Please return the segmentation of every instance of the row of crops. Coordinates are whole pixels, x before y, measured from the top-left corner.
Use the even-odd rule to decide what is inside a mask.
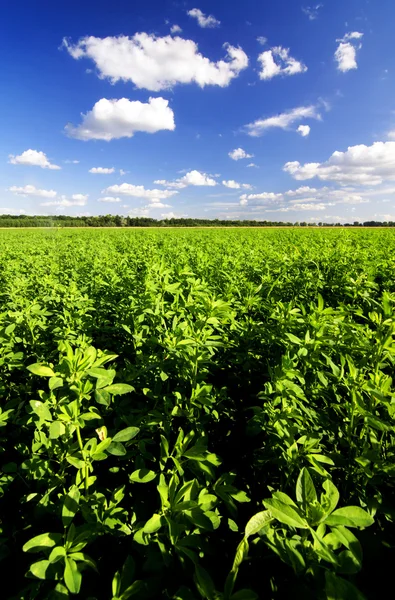
[[[395,315],[395,233],[391,231],[247,230],[140,231],[2,231],[0,237],[0,565],[2,597],[15,600],[84,598],[95,599],[251,600],[288,598],[341,600],[385,597],[392,586],[391,570],[394,560],[395,397],[393,387]]]

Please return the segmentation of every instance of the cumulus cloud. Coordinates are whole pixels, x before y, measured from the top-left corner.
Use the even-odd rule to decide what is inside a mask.
[[[181,33],[182,32],[182,28],[179,25],[175,24],[171,26],[170,30],[171,34]]]
[[[360,41],[364,34],[359,32],[351,32],[346,34],[343,38],[337,40],[339,45],[335,53],[335,59],[337,63],[337,69],[343,72],[358,68],[357,61],[356,62],[357,52],[362,48],[362,44]]]
[[[62,168],[59,166],[51,163],[44,152],[30,149],[28,149],[20,155],[9,155],[9,163],[17,165],[38,166],[44,169],[59,170]]]
[[[300,125],[297,130],[298,132],[303,137],[307,137],[310,133],[311,129],[310,126],[306,125]]]
[[[247,205],[248,201],[254,200],[255,201],[278,201],[283,199],[283,194],[279,193],[267,192],[255,194],[243,194],[240,198],[240,205]]]
[[[184,188],[188,186],[216,186],[217,182],[211,177],[205,173],[202,173],[196,170],[191,170],[182,177],[174,181],[158,180],[153,182],[158,185],[162,185],[169,188],[175,188],[180,189]]]
[[[169,190],[150,189],[146,189],[141,185],[135,185],[127,183],[123,183],[119,185],[114,185],[107,188],[102,191],[102,193],[113,194],[119,194],[133,197],[138,198],[142,198],[147,199],[151,201],[158,201],[169,198],[178,193],[177,191]]]
[[[115,169],[113,168],[94,167],[94,168],[89,169],[89,173],[96,174],[110,174],[114,173]]]
[[[48,198],[53,198],[57,196],[57,192],[53,190],[38,189],[33,185],[26,185],[22,187],[14,186],[9,187],[9,191],[18,195],[27,196],[41,197]]]
[[[195,8],[188,11],[187,14],[191,17],[196,19],[200,27],[205,28],[214,28],[220,26],[220,21],[215,18],[214,16],[210,15],[206,15],[199,9]]]
[[[261,64],[261,70],[259,74],[260,79],[265,80],[269,80],[277,76],[291,76],[299,73],[303,73],[307,71],[307,66],[289,55],[290,49],[278,46],[270,49],[270,50],[263,52],[258,56],[258,60]]]
[[[302,11],[308,16],[309,20],[313,21],[314,20],[318,18],[320,9],[323,7],[323,4],[316,4],[318,5],[302,7]]]
[[[395,130],[394,130],[387,132],[387,136],[389,140],[395,140]]]
[[[241,148],[237,148],[228,153],[228,155],[231,159],[236,161],[239,160],[244,159],[251,158],[255,155],[252,154],[248,154],[245,150]]]
[[[311,195],[317,193],[318,190],[316,188],[312,188],[308,186],[302,186],[295,190],[290,190],[286,192],[285,191],[285,195],[290,197]],[[325,190],[328,188],[324,188]]]
[[[130,138],[137,132],[155,133],[162,130],[174,131],[175,127],[173,111],[169,108],[167,99],[159,98],[149,98],[148,104],[137,101],[131,101],[125,98],[117,100],[110,100],[103,98],[96,103],[91,111],[82,115],[82,123],[76,127],[70,124],[65,127],[66,132],[72,137],[83,140],[99,139],[107,141],[124,137]]]
[[[259,168],[256,164],[252,162],[253,163],[249,163],[247,166],[247,168]]]
[[[395,181],[395,142],[377,142],[370,146],[360,145],[349,147],[346,152],[335,151],[325,163],[307,163],[303,165],[297,161],[285,163],[284,171],[290,174],[295,180],[307,180],[316,177],[324,181],[333,181],[343,185],[349,184],[372,185],[378,185],[386,181]]]
[[[137,88],[158,91],[171,88],[177,84],[197,83],[201,87],[214,84],[224,88],[248,66],[248,57],[242,49],[225,43],[226,59],[213,62],[198,52],[198,46],[194,41],[172,36],[159,37],[145,33],[137,33],[132,37],[124,36],[101,38],[91,36],[80,39],[75,45],[64,40],[63,45],[74,59],[89,58],[95,62],[100,78],[109,78],[112,83],[132,81]]]
[[[74,194],[71,199],[70,199],[63,195],[58,199],[41,203],[40,206],[50,206],[60,208],[60,209],[69,207],[78,206],[85,206],[87,202],[88,195],[78,194]]]
[[[252,187],[250,184],[240,183],[237,182],[233,180],[227,180],[222,181],[222,183],[224,186],[232,189],[242,189],[240,188],[247,189],[252,189]]]
[[[118,203],[121,202],[121,199],[117,197],[111,197],[107,196],[105,197],[99,198],[98,201],[99,202]]]
[[[263,134],[267,130],[271,128],[277,128],[286,129],[290,128],[293,123],[309,118],[312,119],[321,120],[321,115],[317,105],[306,106],[298,107],[275,116],[264,119],[259,119],[250,124],[246,125],[246,130],[249,136],[257,137]]]

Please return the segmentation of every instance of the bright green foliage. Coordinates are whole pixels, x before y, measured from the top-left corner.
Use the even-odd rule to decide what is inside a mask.
[[[111,599],[241,600],[293,598],[339,600],[386,597],[385,590],[391,589],[394,541],[395,399],[393,380],[395,356],[395,233],[391,230],[271,230],[150,231],[3,231],[0,235],[0,567],[3,597],[15,600]]]

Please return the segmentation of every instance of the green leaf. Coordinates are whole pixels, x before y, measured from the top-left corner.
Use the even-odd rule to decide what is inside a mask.
[[[108,453],[113,455],[116,456],[124,456],[127,452],[123,444],[115,442],[112,441],[110,445],[108,446],[107,451]]]
[[[336,487],[331,480],[327,479],[323,484],[323,489],[325,490],[325,494],[321,494],[320,503],[326,515],[328,515],[334,511],[339,501],[340,495]]]
[[[308,507],[317,501],[317,496],[314,484],[308,469],[304,467],[300,472],[297,482],[296,487],[296,496],[297,500],[302,507],[304,512],[306,513]]]
[[[46,548],[51,548],[59,544],[62,538],[62,535],[58,533],[45,533],[34,537],[24,544],[23,548],[22,548],[24,552],[38,552]]]
[[[82,460],[74,456],[68,455],[66,457],[67,462],[73,466],[78,469],[83,469],[81,468],[85,467],[85,462]]]
[[[104,391],[109,393],[113,395],[123,395],[131,392],[134,391],[134,387],[131,386],[127,384],[113,384],[103,388]]]
[[[57,439],[62,435],[65,433],[65,425],[60,421],[54,421],[50,424],[49,431],[49,438],[52,439]]]
[[[59,377],[51,377],[51,379],[49,381],[49,389],[52,391],[59,388],[63,386],[63,379]]]
[[[271,515],[282,523],[297,528],[308,529],[308,524],[306,520],[301,516],[298,509],[296,505],[293,506],[280,500],[277,498],[274,498],[263,501],[264,506],[270,511]]]
[[[285,334],[291,342],[292,342],[298,345],[302,345],[302,343],[303,343],[301,339],[297,337],[293,334],[289,333],[286,332]]]
[[[54,371],[49,367],[44,365],[42,365],[39,363],[35,363],[33,364],[28,366],[27,369],[32,373],[39,376],[46,377],[54,377],[55,375]]]
[[[366,600],[365,597],[353,584],[329,571],[326,571],[325,576],[326,583],[325,590],[327,600]]]
[[[156,475],[154,471],[146,469],[140,469],[135,471],[130,475],[129,476],[129,480],[133,482],[143,483],[147,483],[155,479]]]
[[[109,407],[111,403],[111,397],[109,393],[101,389],[96,389],[94,393],[96,402],[99,404]]]
[[[251,590],[247,589],[242,589],[237,592],[231,596],[230,600],[258,600],[258,597],[259,598],[257,594]]]
[[[124,429],[119,432],[112,438],[113,442],[126,442],[132,439],[139,433],[140,429],[137,427],[129,427]]]
[[[50,411],[47,405],[37,400],[33,400],[29,402],[29,403],[34,413],[41,419],[47,421],[52,421],[52,416]]]
[[[73,594],[78,594],[80,590],[82,576],[78,568],[76,562],[72,559],[66,556],[65,561],[64,580],[67,587],[69,591]]]
[[[63,559],[66,555],[66,551],[64,547],[62,546],[56,546],[51,552],[49,556],[49,562],[53,563],[58,562],[58,561]]]
[[[273,519],[269,511],[261,511],[253,516],[248,522],[245,528],[245,537],[247,538],[258,533],[261,529],[270,523]]]
[[[119,600],[127,600],[132,597],[138,594],[140,594],[144,588],[144,582],[140,581],[136,581],[131,584],[131,585],[127,587],[120,597]]]
[[[151,534],[154,533],[159,530],[162,526],[162,516],[158,514],[154,514],[146,523],[143,528],[143,532],[147,534]]]
[[[237,523],[232,519],[230,518],[228,518],[228,525],[231,531],[236,532],[240,531],[239,530]]]
[[[203,597],[208,600],[214,600],[215,596],[215,587],[210,575],[207,571],[198,564],[195,564],[195,574],[198,586],[200,592]]]
[[[64,527],[68,527],[71,523],[79,507],[80,493],[79,489],[75,484],[69,491],[65,499],[62,510],[62,519]]]
[[[361,508],[356,506],[348,506],[336,510],[325,519],[325,524],[333,526],[340,526],[362,528],[368,527],[374,523],[374,519],[365,511]]]
[[[48,570],[51,566],[51,562],[48,560],[42,560],[32,564],[30,567],[30,571],[33,575],[39,579],[46,580],[44,579],[49,579],[48,574]]]

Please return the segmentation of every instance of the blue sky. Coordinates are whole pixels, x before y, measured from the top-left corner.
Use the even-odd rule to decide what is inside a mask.
[[[393,26],[395,14],[394,0],[354,0],[202,1],[172,2],[164,0],[151,2],[69,0],[65,2],[16,0],[3,9],[0,42],[3,58],[0,95],[1,132],[0,141],[1,212],[36,214],[100,214],[147,215],[157,219],[175,216],[306,221],[395,220],[395,55],[393,51]]]

